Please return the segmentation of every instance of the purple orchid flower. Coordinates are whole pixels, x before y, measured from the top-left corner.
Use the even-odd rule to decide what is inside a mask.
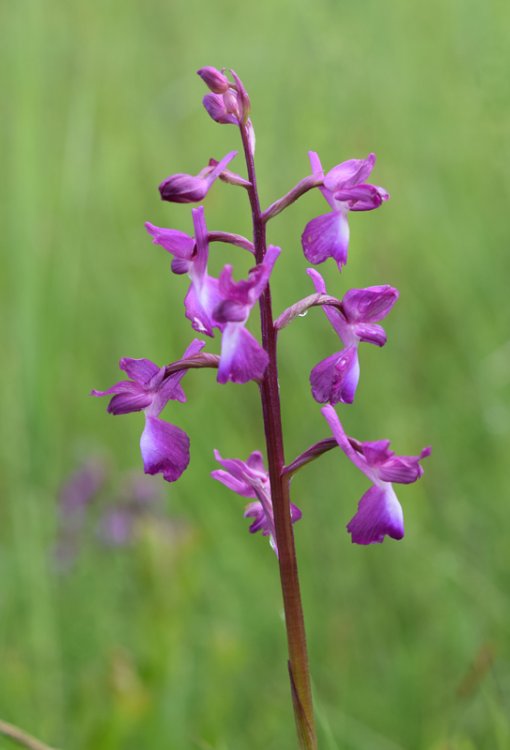
[[[347,525],[353,543],[365,545],[383,542],[386,535],[398,540],[404,536],[403,512],[392,485],[393,482],[407,484],[417,481],[424,474],[420,461],[431,454],[431,447],[424,448],[418,456],[397,456],[389,448],[390,440],[381,440],[373,442],[360,442],[347,436],[333,407],[328,405],[321,410],[331,428],[334,437],[345,454],[372,482],[372,486],[362,497],[359,503],[357,512]]]
[[[187,401],[180,383],[187,370],[182,370],[165,378],[165,367],[160,368],[149,359],[139,359],[123,358],[118,365],[128,376],[130,380],[118,382],[106,391],[93,390],[91,395],[100,396],[113,395],[106,410],[113,415],[124,414],[143,410],[145,415],[145,427],[142,434],[140,444],[145,473],[150,475],[161,473],[167,482],[177,481],[189,464],[189,438],[183,430],[159,418],[160,414],[169,400]],[[206,343],[195,339],[185,351],[183,358],[188,358],[197,354]]]
[[[316,152],[309,152],[309,156],[313,175],[323,179],[322,193],[332,209],[330,213],[312,219],[306,226],[302,236],[302,244],[305,256],[310,263],[319,264],[331,256],[336,262],[340,271],[346,263],[349,240],[349,227],[347,217],[349,211],[364,211],[373,210],[389,199],[389,194],[382,188],[365,182],[372,171],[376,160],[375,154],[371,153],[366,159],[354,159],[343,162],[332,169],[324,176],[320,160]]]
[[[278,557],[278,555],[269,477],[264,465],[261,453],[257,451],[253,452],[245,462],[239,459],[223,459],[216,449],[214,453],[216,459],[224,469],[213,470],[211,476],[242,497],[251,498],[255,500],[246,506],[244,517],[254,519],[249,528],[250,533],[261,531],[263,536],[269,536],[270,545]],[[302,513],[298,507],[290,503],[291,520],[293,524],[302,518]]]
[[[386,334],[384,329],[376,323],[386,317],[399,297],[398,290],[388,285],[349,290],[339,302],[340,309],[329,305],[324,305],[323,309],[331,324],[346,347],[318,363],[311,372],[310,379],[314,399],[320,403],[353,403],[359,379],[360,371],[358,355],[358,348],[360,341],[382,346],[386,343]],[[318,293],[327,294],[324,278],[315,269],[306,269]]]
[[[202,170],[195,176],[181,173],[175,174],[167,178],[159,185],[159,189],[162,200],[179,203],[194,203],[202,201],[207,194],[211,186],[220,175],[225,167],[228,165],[237,154],[237,151],[232,151],[225,156],[217,165],[213,167],[209,165]]]
[[[213,327],[218,326],[217,322],[213,319],[212,312],[221,300],[218,290],[218,280],[210,276],[207,271],[209,249],[204,212],[204,208],[201,206],[192,210],[192,214],[195,232],[195,239],[184,233],[177,230],[166,229],[157,227],[147,222],[145,226],[148,232],[153,238],[153,242],[160,245],[174,256],[171,267],[173,272],[177,274],[187,273],[191,279],[191,284],[184,301],[187,318],[191,321],[193,328],[198,332],[213,336]]]
[[[281,251],[277,246],[269,246],[262,262],[250,270],[247,280],[235,282],[232,277],[232,266],[226,264],[220,276],[218,288],[221,301],[214,311],[213,316],[222,328],[222,341],[221,354],[218,372],[218,383],[230,382],[243,383],[253,379],[261,379],[269,362],[267,353],[245,326],[251,310],[264,291],[266,287],[275,262]]]

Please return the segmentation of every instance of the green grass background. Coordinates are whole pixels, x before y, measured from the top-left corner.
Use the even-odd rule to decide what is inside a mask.
[[[160,203],[156,184],[173,171],[197,172],[208,160],[238,146],[236,130],[210,122],[200,106],[204,88],[194,71],[203,64],[234,66],[249,88],[258,140],[257,161],[263,202],[271,202],[308,172],[307,149],[318,150],[326,166],[374,150],[379,158],[374,179],[391,191],[392,201],[374,214],[352,215],[350,261],[342,276],[325,267],[329,291],[340,295],[349,287],[391,282],[402,294],[387,323],[388,346],[362,348],[362,378],[355,405],[340,409],[347,430],[361,439],[392,438],[397,452],[414,453],[430,442],[434,450],[421,483],[399,489],[407,524],[405,541],[364,548],[352,546],[344,529],[367,483],[336,450],[295,477],[292,495],[305,514],[296,532],[322,750],[507,750],[510,746],[510,591],[509,499],[510,351],[509,317],[510,5],[499,0],[411,0],[208,2],[173,0],[4,0],[0,4],[1,263],[0,294],[2,336],[0,449],[0,714],[65,750],[291,750],[295,745],[287,679],[280,595],[274,557],[265,540],[247,535],[242,500],[209,479],[215,446],[226,456],[245,456],[263,443],[256,386],[217,386],[211,371],[188,374],[188,405],[169,405],[168,416],[192,435],[192,465],[177,484],[165,486],[167,513],[187,529],[171,540],[149,527],[130,550],[107,552],[90,539],[69,575],[55,576],[51,556],[56,530],[56,497],[62,481],[88,454],[107,456],[116,473],[139,466],[140,415],[112,419],[87,392],[115,382],[119,356],[146,356],[160,363],[177,358],[192,335],[181,309],[186,280],[169,275],[169,258],[148,240],[143,221],[191,230],[189,209]],[[320,311],[313,311],[281,337],[281,380],[288,458],[328,433],[307,382],[310,367],[333,350],[336,339]],[[270,239],[285,248],[273,277],[276,311],[311,291],[299,240],[303,226],[326,206],[319,194],[307,196],[270,225]],[[218,183],[204,202],[210,228],[249,232],[249,217],[243,192]],[[243,274],[248,266],[241,252],[217,246],[213,267],[232,259]]]

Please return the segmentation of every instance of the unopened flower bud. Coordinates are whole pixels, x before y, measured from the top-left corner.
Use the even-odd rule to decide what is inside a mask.
[[[159,189],[162,200],[178,203],[191,203],[200,202],[206,195],[211,186],[231,160],[235,157],[237,151],[233,151],[228,154],[214,167],[207,166],[197,176],[181,173],[175,174],[170,176],[159,185]]]
[[[210,117],[215,121],[221,124],[238,124],[238,118],[227,111],[224,100],[224,97],[219,94],[209,93],[203,99],[203,104]]]
[[[198,70],[197,73],[202,79],[207,86],[213,93],[220,94],[225,93],[228,89],[230,85],[229,81],[226,76],[217,69],[209,65]]]

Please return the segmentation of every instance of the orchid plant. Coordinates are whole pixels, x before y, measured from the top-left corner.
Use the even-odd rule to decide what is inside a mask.
[[[250,532],[266,535],[279,563],[288,645],[290,686],[300,747],[306,750],[317,748],[306,643],[292,524],[301,519],[301,511],[290,502],[289,481],[294,472],[336,446],[371,482],[347,528],[354,543],[364,545],[382,542],[386,536],[400,540],[404,534],[403,512],[392,484],[415,482],[423,473],[420,461],[431,453],[427,447],[417,456],[397,456],[389,449],[389,441],[361,442],[346,434],[334,405],[353,403],[360,375],[358,345],[366,342],[381,347],[387,342],[381,323],[398,299],[398,290],[387,285],[348,290],[341,299],[328,294],[324,280],[315,268],[306,270],[316,291],[295,303],[274,319],[269,282],[281,249],[266,242],[267,223],[310,190],[319,189],[329,205],[329,211],[309,221],[301,236],[304,256],[314,266],[331,258],[341,271],[348,258],[349,212],[375,210],[390,198],[385,189],[367,182],[375,164],[375,155],[343,161],[325,173],[317,153],[309,153],[311,172],[284,196],[265,209],[261,209],[254,161],[255,136],[250,114],[250,98],[236,72],[205,67],[197,72],[209,90],[202,102],[207,112],[216,123],[234,125],[239,131],[248,175],[244,177],[229,169],[237,151],[232,151],[219,161],[212,159],[197,175],[173,174],[158,186],[163,201],[191,204],[201,202],[218,179],[245,190],[250,204],[253,229],[252,239],[228,232],[209,232],[203,206],[192,209],[194,235],[146,223],[146,228],[153,241],[172,256],[171,268],[174,274],[188,275],[190,282],[184,301],[185,314],[197,334],[209,337],[221,335],[221,355],[204,352],[205,340],[193,339],[181,358],[161,367],[147,359],[121,359],[120,367],[128,377],[106,390],[91,392],[96,396],[111,396],[107,411],[115,415],[144,411],[145,421],[140,444],[145,473],[162,475],[167,482],[175,482],[189,466],[190,442],[186,433],[160,416],[170,400],[186,401],[181,382],[189,369],[217,368],[219,384],[255,381],[259,386],[265,435],[265,457],[256,450],[246,460],[222,457],[218,450],[213,453],[220,467],[211,476],[248,501],[244,514],[251,521]],[[277,338],[280,331],[313,306],[322,307],[342,346],[312,369],[310,379],[312,397],[318,402],[333,436],[318,441],[291,462],[285,463],[278,377]],[[218,278],[208,275],[209,247],[218,242],[234,245],[253,255],[255,264],[245,279],[234,281],[232,265],[225,265]],[[261,340],[256,339],[245,325],[256,305],[260,311]]]

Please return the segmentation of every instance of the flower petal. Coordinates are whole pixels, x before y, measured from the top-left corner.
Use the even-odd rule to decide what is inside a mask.
[[[130,381],[121,381],[105,391],[93,390],[90,394],[97,397],[114,394],[108,405],[107,412],[116,415],[124,414],[142,410],[152,403],[152,396],[145,391],[143,387],[137,383]]]
[[[169,400],[176,400],[180,402],[186,402],[186,397],[180,383],[189,370],[183,369],[171,375],[165,379],[157,390],[151,408],[146,412],[157,418]],[[206,343],[198,339],[194,339],[182,355],[182,359],[188,359],[199,353]]]
[[[213,329],[217,324],[212,315],[213,311],[217,305],[219,299],[218,290],[218,280],[209,276],[205,276],[200,287],[192,283],[184,300],[185,312],[186,317],[190,320],[194,329],[199,333],[203,333],[209,336],[213,337]]]
[[[394,482],[406,484],[415,482],[423,475],[424,471],[419,461],[431,454],[431,447],[424,448],[419,456],[393,456],[378,468],[378,474],[380,479],[386,482]]]
[[[305,256],[310,263],[319,264],[331,257],[336,261],[340,271],[347,261],[347,253],[349,241],[349,228],[346,216],[342,211],[338,210],[312,219],[306,226],[301,238]]]
[[[349,323],[372,323],[380,321],[389,313],[399,296],[398,290],[388,285],[381,285],[364,288],[349,290],[344,296],[342,300],[342,306]]]
[[[255,483],[268,481],[267,473],[263,464],[261,454],[256,452],[260,457],[260,462],[257,468],[250,466],[250,459],[256,454],[252,454],[246,462],[240,459],[234,458],[230,458],[224,459],[218,450],[214,450],[214,455],[217,462],[236,479],[242,482],[248,482],[251,487]]]
[[[322,413],[329,425],[332,431],[334,437],[342,450],[355,466],[374,482],[374,475],[363,454],[356,450],[351,443],[348,437],[345,433],[342,425],[334,409],[330,404],[321,409]]]
[[[312,394],[315,400],[320,403],[352,403],[358,383],[360,370],[356,346],[352,346],[330,356],[317,364],[310,373],[310,381],[312,388]]]
[[[188,466],[190,458],[189,450],[190,442],[188,436],[183,430],[156,417],[146,416],[145,428],[142,434],[140,444],[145,473],[153,475],[159,473],[163,474],[163,478],[169,482],[176,481]]]
[[[160,372],[160,368],[155,363],[148,359],[142,358],[135,359],[127,357],[120,359],[119,366],[128,376],[132,380],[139,384],[144,386],[148,385],[153,378]]]
[[[259,531],[265,536],[269,535],[271,532],[262,504],[257,500],[247,505],[244,514],[243,514],[245,518],[253,518],[254,520],[249,528],[249,532],[253,534]]]
[[[203,105],[209,115],[212,119],[220,124],[238,124],[238,118],[227,110],[223,96],[215,93],[209,93],[203,97]]]
[[[341,189],[333,194],[336,201],[347,204],[348,209],[352,211],[368,211],[376,209],[383,203],[383,196],[375,186],[367,184],[363,184]]]
[[[146,221],[145,226],[147,231],[153,238],[153,243],[161,246],[167,251],[179,259],[190,260],[193,254],[195,244],[195,240],[185,233],[178,230],[162,228],[156,226]]]
[[[231,474],[230,472],[222,470],[214,470],[210,476],[220,482],[229,489],[241,496],[251,498],[255,498],[256,494],[252,487],[251,487],[243,480],[238,479]]]
[[[373,344],[381,347],[385,345],[387,338],[385,330],[380,326],[376,324],[369,324],[359,323],[351,326],[351,331],[360,341]]]
[[[394,539],[401,539],[404,535],[404,523],[402,509],[391,485],[385,486],[373,486],[364,494],[359,503],[357,512],[347,525],[347,529],[351,535],[353,543],[365,545],[383,542],[386,535]]]
[[[366,159],[353,159],[345,161],[331,169],[326,175],[324,181],[324,186],[332,192],[345,188],[354,186],[364,182],[372,172],[376,159],[375,153],[370,153]]]
[[[217,379],[220,384],[230,381],[237,383],[243,383],[253,380],[260,380],[263,376],[268,363],[268,356],[266,352],[252,334],[239,323],[227,323],[223,332],[221,354]]]

